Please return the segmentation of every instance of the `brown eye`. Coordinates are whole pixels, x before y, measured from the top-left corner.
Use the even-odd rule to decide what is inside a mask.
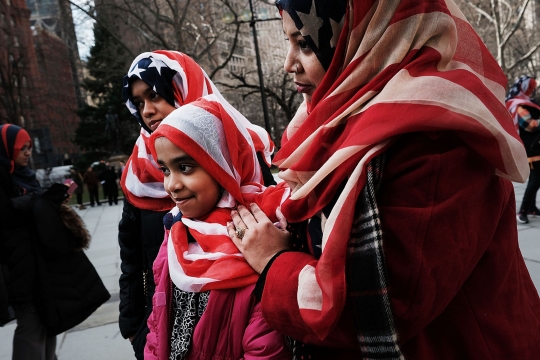
[[[308,41],[302,40],[297,42],[299,43],[298,44],[301,49],[308,49],[310,48],[307,42]]]

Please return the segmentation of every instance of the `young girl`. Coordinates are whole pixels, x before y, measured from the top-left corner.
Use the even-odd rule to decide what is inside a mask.
[[[121,178],[122,190],[125,196],[122,218],[119,224],[119,239],[122,274],[120,278],[120,306],[119,327],[124,338],[130,338],[136,358],[142,360],[145,342],[148,329],[146,325],[149,314],[152,309],[151,300],[154,293],[152,266],[162,242],[164,233],[162,218],[175,205],[163,188],[163,175],[151,158],[149,148],[149,137],[165,117],[176,109],[205,95],[212,94],[222,99],[218,90],[203,70],[194,60],[182,53],[175,51],[160,50],[152,52],[145,52],[136,57],[124,79],[123,98],[128,108],[141,127],[141,132]],[[267,181],[274,181],[268,166],[273,147],[268,135],[262,128],[256,127],[255,131],[250,132],[251,137],[256,146],[259,163]],[[276,183],[264,181],[267,186]]]
[[[150,137],[150,149],[164,175],[164,187],[176,206],[164,219],[166,230],[165,238],[153,267],[156,287],[153,299],[153,311],[148,321],[149,331],[144,359],[291,359],[282,335],[270,329],[262,317],[260,307],[253,294],[254,286],[258,276],[244,260],[228,236],[226,228],[230,212],[236,205],[260,201],[265,195],[266,211],[272,221],[277,221],[276,208],[287,192],[284,187],[271,187],[269,192],[262,194],[262,177],[253,145],[246,126],[254,127],[229,105],[211,94],[172,112]],[[238,229],[239,236],[250,229]]]

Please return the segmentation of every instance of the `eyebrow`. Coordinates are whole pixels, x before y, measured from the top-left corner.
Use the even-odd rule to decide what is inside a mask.
[[[192,157],[186,154],[187,155],[184,155],[171,159],[170,163],[179,163],[189,161],[196,162]],[[163,160],[159,159],[156,161],[161,165],[165,165],[165,163]]]
[[[153,89],[148,85],[146,89],[144,90],[142,94],[143,96],[147,94],[151,91],[153,91]],[[137,100],[141,97],[139,96],[133,96],[132,94],[132,98],[133,100]]]
[[[303,36],[299,30],[296,31],[289,36],[290,37],[294,37]],[[286,35],[287,35],[285,31],[283,29],[283,33]]]

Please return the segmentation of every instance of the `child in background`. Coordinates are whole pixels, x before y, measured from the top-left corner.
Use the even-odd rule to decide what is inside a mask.
[[[149,333],[145,350],[145,359],[288,359],[292,357],[281,334],[269,328],[262,316],[260,306],[253,293],[258,275],[243,258],[227,234],[227,223],[231,221],[230,212],[238,204],[263,203],[262,208],[272,221],[276,222],[280,213],[276,210],[288,191],[285,186],[272,187],[263,193],[262,176],[248,128],[252,131],[254,127],[227,103],[213,95],[208,95],[172,112],[153,133],[150,139],[150,149],[164,175],[164,188],[177,206],[164,218],[166,231],[164,240],[153,267],[156,289],[153,300],[153,311],[148,321]],[[236,229],[240,237],[250,229]]]

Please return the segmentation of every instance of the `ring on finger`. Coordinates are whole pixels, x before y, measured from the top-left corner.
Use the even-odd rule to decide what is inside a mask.
[[[245,234],[246,228],[238,227],[235,231],[235,236],[240,239],[242,239],[243,238]]]

